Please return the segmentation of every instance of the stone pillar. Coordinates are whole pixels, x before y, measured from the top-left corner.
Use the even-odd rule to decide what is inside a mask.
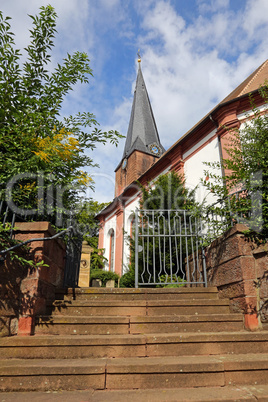
[[[260,303],[259,292],[256,286],[259,275],[255,258],[253,254],[253,250],[256,246],[248,239],[242,233],[249,228],[241,224],[237,224],[222,236],[214,241],[206,250],[206,257],[208,284],[211,286],[217,286],[221,298],[230,298],[230,307],[232,312],[243,312],[245,327],[250,330],[261,329],[260,310]]]
[[[55,290],[63,287],[65,260],[65,245],[62,239],[58,238],[57,239],[44,241],[42,238],[50,237],[56,234],[49,222],[19,222],[15,224],[15,240],[25,241],[31,239],[41,239],[30,244],[30,256],[33,261],[37,262],[44,261],[44,265],[41,265],[36,268],[29,268],[25,278],[21,281],[20,290],[20,306],[18,328],[18,335],[30,335],[34,333],[34,326],[35,316],[46,313],[46,304],[55,300]]]
[[[90,259],[93,248],[89,246],[87,242],[83,241],[82,245],[81,258],[80,264],[79,279],[78,286],[81,287],[89,287],[90,285]]]

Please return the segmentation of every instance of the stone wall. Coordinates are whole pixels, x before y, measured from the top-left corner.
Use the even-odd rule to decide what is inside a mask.
[[[27,268],[24,267],[17,262],[11,261],[8,255],[4,262],[1,263],[0,268],[0,273],[1,277],[0,284],[0,337],[6,336],[13,335],[17,334],[18,330],[18,323],[20,311],[20,287],[23,279],[27,277]],[[21,251],[20,252],[20,257],[27,257]]]
[[[2,331],[2,335],[9,335],[17,333],[20,335],[29,335],[33,333],[34,329],[34,321],[36,315],[45,313],[47,302],[55,300],[55,290],[63,286],[64,275],[65,255],[65,245],[61,239],[43,241],[42,238],[54,236],[55,232],[49,222],[29,222],[25,223],[15,223],[15,239],[22,241],[30,239],[41,239],[30,244],[30,258],[36,262],[44,261],[44,265],[42,265],[37,268],[23,268],[19,264],[15,264],[7,258],[4,265],[5,286],[1,290],[1,299],[2,309],[1,313],[2,323],[5,321]]]
[[[263,322],[268,320],[268,314],[266,311],[266,306],[268,302],[268,284],[266,279],[268,267],[267,245],[259,247],[252,241],[244,236],[243,232],[248,229],[245,225],[237,224],[223,235],[212,243],[206,250],[206,260],[207,268],[208,286],[214,286],[218,287],[220,298],[230,298],[230,307],[232,312],[243,312],[245,316],[245,327],[252,330],[261,328]]]

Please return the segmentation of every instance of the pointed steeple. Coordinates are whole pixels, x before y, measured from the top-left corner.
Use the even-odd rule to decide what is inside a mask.
[[[139,66],[131,114],[124,150],[122,160],[129,157],[132,152],[136,150],[156,156],[160,157],[165,150],[160,141],[152,109],[147,91],[139,62]]]
[[[151,105],[140,66],[140,58],[138,59],[139,65],[133,102],[129,125],[123,155],[121,160],[115,171],[116,173],[116,177],[115,196],[118,196],[127,186],[140,177],[165,151],[165,150],[160,141]]]

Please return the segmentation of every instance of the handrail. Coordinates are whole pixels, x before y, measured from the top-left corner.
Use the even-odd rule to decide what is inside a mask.
[[[38,241],[42,241],[53,240],[59,237],[73,229],[73,226],[71,226],[66,229],[50,237],[40,238],[30,239],[18,244],[11,247],[5,250],[0,251],[0,255],[3,255],[19,247],[23,246],[32,242]]]

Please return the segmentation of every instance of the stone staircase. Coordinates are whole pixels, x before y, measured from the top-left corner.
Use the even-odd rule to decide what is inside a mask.
[[[40,401],[40,391],[57,391],[62,393],[63,400],[116,401],[201,401],[268,400],[268,331],[250,332],[244,330],[242,314],[230,314],[228,301],[219,299],[216,288],[199,288],[131,289],[84,288],[59,292],[56,302],[47,307],[47,315],[37,317],[35,335],[30,337],[13,337],[0,339],[0,390],[6,395],[7,391],[18,392],[19,400],[23,394],[28,399],[27,392],[31,392],[30,400],[36,395]],[[72,390],[76,391],[71,399],[66,398]]]

